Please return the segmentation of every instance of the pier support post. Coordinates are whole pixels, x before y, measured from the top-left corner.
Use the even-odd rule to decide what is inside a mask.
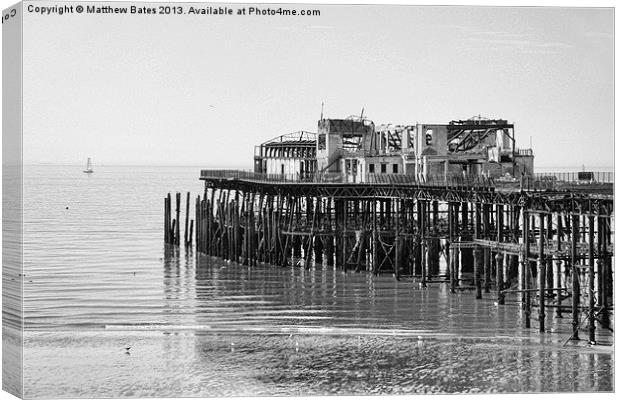
[[[600,287],[598,292],[601,312],[601,326],[608,329],[610,325],[609,313],[607,308],[608,306],[607,289],[606,291],[607,279],[606,256],[607,250],[606,236],[607,225],[605,219],[599,216],[598,220],[599,236],[598,240],[600,249],[599,255]]]
[[[377,275],[379,271],[379,266],[378,244],[379,244],[377,220],[377,200],[373,198],[372,203],[372,263],[372,270],[375,275]]]
[[[449,279],[450,283],[450,292],[455,294],[455,280],[453,264],[453,252],[450,248],[452,241],[453,243],[454,230],[454,226],[453,203],[448,202],[448,214],[447,218],[448,222],[448,239],[445,244],[446,254],[446,261],[448,272]]]
[[[510,241],[514,243],[518,243],[520,239],[520,206],[509,206],[509,210],[508,214],[510,218],[509,228],[510,230]],[[519,282],[519,270],[520,266],[519,255],[514,255],[512,254],[507,256],[507,275],[504,279],[508,282],[508,286],[510,286],[512,282]]]
[[[415,205],[416,210],[415,214],[416,218],[416,232],[414,240],[414,275],[421,276],[422,274],[422,248],[421,244],[422,240],[422,222],[423,218],[422,216],[421,201],[417,199]]]
[[[594,248],[595,228],[594,217],[591,213],[588,217],[588,267],[588,297],[589,301],[588,316],[588,324],[589,340],[590,344],[595,344],[595,317],[594,313],[595,309],[595,288],[594,279],[595,281],[594,269],[595,265],[594,260]]]
[[[484,268],[483,249],[479,245],[475,245],[473,253],[474,261],[474,285],[476,293],[476,299],[482,299],[482,284],[481,277],[483,266]],[[480,239],[481,235],[480,229],[481,227],[481,207],[480,203],[475,203],[475,218],[473,222],[474,224],[474,235],[472,239]]]
[[[554,294],[553,291],[553,257],[552,253],[553,249],[553,214],[548,214],[546,218],[546,236],[548,249],[548,253],[545,257],[546,267],[546,287],[547,291],[546,293],[547,297],[552,298]]]
[[[203,252],[201,240],[202,239],[200,235],[201,233],[202,222],[201,203],[201,198],[199,194],[195,201],[195,217],[196,221],[195,228],[195,246],[197,252]]]
[[[196,210],[198,214],[196,216],[196,226],[195,230],[196,242],[196,249],[205,254],[208,254],[208,250],[206,246],[207,233],[206,232],[206,222],[207,224],[206,216],[207,190],[205,189],[203,196],[198,195],[196,201]]]
[[[396,235],[394,239],[394,275],[397,280],[401,279],[400,278],[400,268],[401,258],[400,254],[401,244],[401,239],[398,235],[398,233],[396,233]]]
[[[469,210],[467,201],[460,204],[462,209],[461,212],[461,224],[460,228],[461,234],[461,242],[472,241],[472,235],[466,232],[469,228]],[[470,273],[474,272],[473,250],[470,248],[461,248],[461,273]]]
[[[460,248],[454,248],[451,255],[452,261],[452,271],[454,278],[454,284],[456,288],[460,283],[461,263],[462,253]],[[459,203],[454,202],[453,204],[453,241],[455,241],[457,237],[461,237],[460,229],[462,229],[459,223]]]
[[[580,296],[579,273],[577,262],[577,243],[579,235],[579,216],[574,214],[573,213],[571,224],[572,231],[571,238],[571,264],[572,286],[572,325],[573,331],[571,336],[571,340],[579,340],[578,330],[579,328],[579,310]]]
[[[563,281],[562,278],[563,273],[562,270],[562,261],[558,259],[556,262],[556,286],[557,290],[556,299],[556,318],[562,318],[562,295],[563,297],[562,288]],[[557,230],[557,247],[556,247],[558,254],[562,248],[563,233],[563,229],[562,224],[563,218],[562,214],[558,214],[556,218]]]
[[[486,247],[483,250],[484,274],[484,293],[490,293],[491,281],[491,252],[490,248]],[[482,224],[482,236],[484,239],[491,240],[491,234],[489,230],[489,220],[491,211],[489,204],[484,204],[482,208],[483,217]]]
[[[430,233],[432,236],[428,238],[428,277],[431,277],[439,275],[440,253],[440,240],[436,237],[437,233],[436,228],[432,228]]]
[[[603,218],[604,230],[602,250],[603,262],[603,293],[605,293],[604,301],[603,320],[603,326],[609,330],[610,324],[609,315],[608,311],[609,299],[613,299],[613,282],[612,263],[611,254],[608,253],[608,244],[611,243],[611,219],[607,217]]]
[[[545,299],[546,293],[545,286],[547,277],[546,274],[546,262],[544,252],[544,237],[545,239],[544,230],[545,222],[543,213],[539,213],[539,245],[538,264],[539,272],[538,270],[539,294],[539,332],[545,332]]]
[[[293,229],[293,224],[295,217],[296,207],[297,203],[295,198],[291,196],[287,196],[287,208],[285,216],[286,230],[286,235],[285,242],[282,253],[281,258],[281,263],[282,267],[287,267],[289,258],[293,255],[293,235],[290,235]],[[281,224],[279,224],[279,235],[281,238]]]
[[[164,198],[164,243],[167,244],[169,243],[169,200],[170,194],[168,194],[168,196]]]
[[[188,241],[189,227],[189,217],[190,211],[189,213],[190,207],[190,192],[187,192],[186,201],[186,210],[185,221],[184,240],[184,244],[186,247],[189,243]]]
[[[322,237],[315,235],[313,243],[314,259],[315,263],[322,265],[323,261],[323,248]],[[316,197],[314,204],[315,209],[314,213],[314,217],[317,225],[319,227],[319,231],[323,230],[321,207],[322,201],[320,197]]]
[[[427,268],[425,243],[426,237],[425,233],[426,229],[426,223],[425,219],[426,215],[426,202],[420,199],[418,202],[418,223],[420,238],[420,260],[422,280],[421,283],[422,287],[427,287]]]
[[[261,226],[260,233],[261,241],[259,247],[259,261],[266,263],[268,262],[268,256],[270,245],[269,223],[270,219],[269,209],[270,205],[270,197],[271,196],[267,195],[264,204],[260,210],[261,216]]]
[[[206,218],[205,235],[207,247],[207,254],[214,256],[218,254],[219,246],[218,248],[217,242],[219,239],[219,219],[215,221],[216,215],[219,217],[219,204],[222,194],[222,190],[219,190],[218,200],[215,199],[215,189],[211,189],[209,199],[207,199],[207,194],[206,192],[204,202]]]
[[[177,191],[176,196],[176,219],[175,236],[175,240],[174,244],[178,246],[179,246],[180,242],[180,222],[181,200],[181,193]]]
[[[503,271],[503,261],[504,257],[499,248],[495,256],[496,264],[496,280],[497,292],[498,304],[502,305],[505,304],[505,297],[503,291],[504,282]],[[496,239],[498,245],[502,242],[503,238],[503,205],[497,203],[496,210],[496,230],[497,228]]]
[[[333,211],[331,198],[326,198],[326,205],[325,210],[328,221],[328,229],[330,233],[329,235],[323,236],[324,240],[324,249],[326,262],[327,266],[334,266],[334,238],[333,234],[334,230],[332,226]]]
[[[267,206],[265,210],[265,245],[264,260],[266,263],[273,264],[275,263],[275,230],[274,226],[275,218],[275,214],[273,206],[274,198],[268,195],[268,202]]]
[[[345,252],[345,234],[346,208],[346,204],[345,200],[341,199],[335,199],[335,245],[336,245],[335,249],[336,269],[340,268],[346,271],[345,260],[346,255]]]
[[[394,223],[393,225],[395,234],[393,247],[394,259],[393,267],[396,280],[400,280],[400,274],[402,258],[401,255],[401,248],[402,243],[400,235],[401,227],[401,223],[405,222],[401,213],[400,199],[395,199],[393,207],[393,219]]]
[[[528,211],[524,209],[522,214],[523,216],[523,241],[524,245],[523,258],[521,264],[521,277],[522,283],[521,287],[523,291],[522,294],[522,301],[524,313],[524,324],[526,328],[531,328],[531,323],[530,319],[531,311],[531,307],[530,300],[531,298],[529,290],[530,272],[530,263],[529,259],[530,253],[530,242],[529,238],[530,234],[530,227],[529,229],[530,220]]]
[[[211,255],[215,255],[217,250],[215,246],[216,240],[215,232],[215,228],[214,211],[216,207],[214,201],[214,190],[211,190],[211,199],[203,199],[203,210],[206,217],[206,224],[203,226],[204,242],[206,246],[206,250],[207,254]]]

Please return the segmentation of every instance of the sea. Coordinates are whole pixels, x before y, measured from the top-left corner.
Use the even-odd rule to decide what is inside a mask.
[[[480,301],[468,289],[451,295],[445,283],[431,283],[425,289],[412,278],[397,280],[391,275],[344,272],[322,264],[306,268],[263,265],[248,267],[197,253],[193,248],[166,246],[163,239],[163,202],[167,192],[190,192],[193,219],[193,200],[205,190],[197,167],[95,165],[94,174],[84,174],[81,166],[53,165],[25,165],[24,170],[24,276],[5,271],[3,279],[23,279],[23,396],[30,398],[187,397],[357,395],[461,393],[614,392],[614,333],[597,328],[598,344],[568,341],[571,331],[571,317],[557,318],[548,311],[545,333],[539,333],[534,310],[532,328],[524,328],[523,313],[515,295],[508,295],[505,305],[498,305],[494,293],[485,293]],[[5,328],[5,340],[10,340],[11,332]]]

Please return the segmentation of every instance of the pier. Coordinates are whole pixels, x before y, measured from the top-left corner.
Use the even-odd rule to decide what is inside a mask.
[[[446,284],[451,292],[468,291],[477,299],[492,296],[501,308],[508,295],[515,295],[521,305],[525,327],[545,332],[545,319],[550,316],[571,318],[573,331],[569,339],[578,340],[585,325],[589,343],[596,344],[596,328],[612,329],[613,302],[613,183],[594,181],[593,175],[568,181],[532,173],[532,151],[519,151],[494,138],[512,127],[503,121],[458,122],[458,129],[438,125],[382,130],[360,120],[349,123],[321,119],[317,138],[306,132],[283,136],[258,147],[254,171],[202,170],[199,177],[205,184],[205,192],[195,198],[195,221],[188,221],[190,198],[187,194],[184,243],[191,246],[195,229],[195,247],[198,252],[251,267],[263,262],[277,267],[310,268],[320,264],[348,273],[391,274],[396,280],[407,280],[422,288],[432,284]],[[164,239],[167,244],[180,245],[181,194],[177,194],[174,211],[170,194],[164,201]],[[323,138],[320,132],[331,129],[341,138],[362,138],[345,152],[331,151],[338,154],[333,161],[328,153],[321,162],[321,149],[329,151],[330,132]],[[497,154],[476,152],[476,146],[496,146]],[[448,150],[442,155],[428,150],[436,141]],[[454,135],[464,135],[472,142],[456,140]],[[372,161],[380,157],[380,172]],[[426,134],[425,144],[415,135]],[[449,139],[441,141],[441,132]]]

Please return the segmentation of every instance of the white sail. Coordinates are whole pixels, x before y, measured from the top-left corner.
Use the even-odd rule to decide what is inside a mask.
[[[82,171],[85,173],[90,173],[94,172],[92,168],[92,161],[90,157],[87,159],[87,163],[86,170]]]

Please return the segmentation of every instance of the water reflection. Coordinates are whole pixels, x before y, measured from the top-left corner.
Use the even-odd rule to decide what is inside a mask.
[[[225,262],[198,254],[189,264],[192,254],[166,253],[172,260],[165,264],[166,295],[179,295],[179,288],[195,286],[193,298],[197,331],[194,335],[196,374],[203,375],[202,368],[215,364],[241,383],[233,389],[227,386],[224,393],[238,395],[259,394],[376,394],[545,391],[612,390],[613,354],[561,346],[564,334],[570,333],[569,321],[548,321],[558,334],[541,334],[521,328],[520,308],[515,299],[509,299],[507,306],[499,307],[491,296],[478,302],[470,292],[450,293],[445,285],[433,285],[423,289],[410,282],[398,282],[390,276],[375,276],[364,273],[344,273],[326,265],[308,268],[262,266],[250,267]],[[203,384],[216,390],[219,385],[205,377]],[[189,306],[192,291],[181,291]]]
[[[250,267],[225,262],[209,257],[199,255],[195,261],[195,276],[197,316],[210,325],[231,324],[243,328],[245,323],[268,329],[291,326],[352,327],[405,329],[463,336],[505,336],[524,335],[529,337],[533,331],[521,329],[521,310],[516,298],[508,298],[506,306],[498,306],[491,293],[482,301],[476,301],[472,293],[466,291],[451,295],[446,285],[433,284],[428,288],[421,288],[410,282],[394,280],[391,276],[375,276],[364,273],[344,273],[331,267],[318,265],[312,268],[260,266]],[[561,335],[570,333],[569,322],[553,318],[550,312],[546,314],[549,329]],[[169,290],[178,290],[179,285],[193,286],[188,273],[186,282],[166,281],[175,287]]]

